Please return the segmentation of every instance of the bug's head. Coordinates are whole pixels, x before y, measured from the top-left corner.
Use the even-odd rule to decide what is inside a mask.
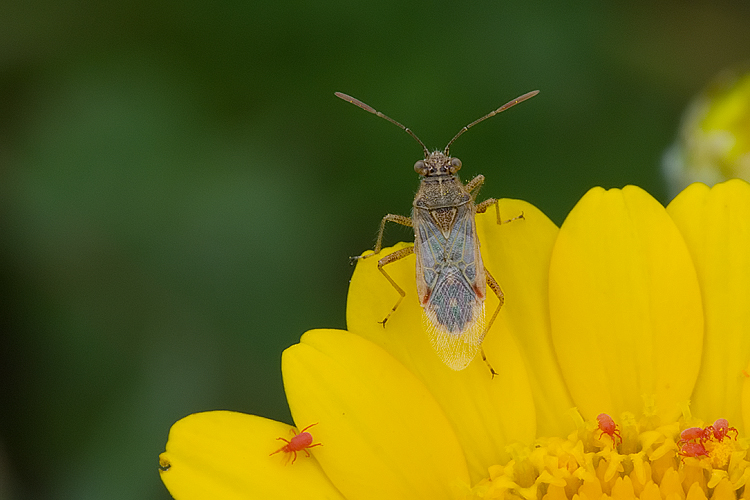
[[[443,152],[439,151],[435,151],[428,154],[424,160],[417,161],[414,165],[415,171],[420,175],[426,177],[452,175],[456,173],[461,168],[462,164],[458,158],[451,157]]]

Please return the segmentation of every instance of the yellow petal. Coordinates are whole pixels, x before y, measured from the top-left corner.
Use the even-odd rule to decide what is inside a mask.
[[[685,495],[681,483],[679,473],[671,467],[664,475],[660,484],[660,490],[664,498],[668,497],[671,494],[675,494],[684,499]]]
[[[524,219],[498,225],[494,207],[477,216],[477,224],[485,265],[499,283],[505,294],[505,303],[497,320],[484,342],[485,350],[490,359],[495,359],[503,348],[500,342],[506,332],[510,332],[520,347],[528,372],[536,409],[537,435],[564,435],[570,431],[570,421],[563,416],[574,405],[561,374],[560,368],[552,346],[548,308],[549,266],[553,246],[559,230],[538,208],[523,201],[502,199],[499,204],[502,221],[524,214]],[[490,296],[488,310],[495,305],[494,296],[487,290]]]
[[[384,348],[400,361],[427,386],[452,423],[464,449],[472,478],[475,482],[484,477],[488,466],[506,461],[509,457],[504,449],[507,444],[517,441],[529,443],[535,438],[535,410],[526,368],[514,337],[500,327],[505,308],[501,309],[499,319],[490,331],[492,351],[490,362],[500,374],[492,379],[488,368],[478,355],[463,371],[454,371],[443,364],[430,343],[422,321],[422,310],[416,295],[415,271],[415,259],[413,255],[386,266],[387,273],[406,291],[406,296],[384,327],[379,323],[392,308],[400,296],[377,269],[377,259],[405,246],[400,244],[384,250],[376,257],[359,261],[352,278],[347,304],[347,318],[348,330],[370,340]],[[491,316],[497,304],[497,299],[488,287],[486,304],[487,316]],[[541,218],[533,217],[527,221],[518,221],[522,231],[534,231]],[[524,203],[522,209],[532,213],[534,208]],[[542,220],[542,228],[548,227]]]
[[[659,486],[655,483],[650,481],[645,487],[640,497],[641,500],[662,500],[661,494],[659,490]]]
[[[730,482],[724,477],[715,488],[712,496],[710,500],[732,500],[736,499],[736,495],[734,490]]]
[[[448,420],[425,386],[384,350],[357,335],[335,330],[317,330],[305,333],[300,343],[287,349],[282,358],[285,389],[293,417],[299,425],[317,422],[315,436],[323,445],[312,450],[331,481],[349,500],[384,499],[430,499],[451,498],[453,489],[461,484],[469,485],[469,477],[463,452]]]
[[[278,437],[291,438],[291,427],[282,423],[251,415],[226,411],[213,411],[190,415],[175,423],[171,428],[165,452],[160,455],[160,472],[162,480],[176,500],[203,500],[212,498],[226,500],[274,499],[283,500],[291,498],[330,499],[344,499],[330,482],[315,459],[301,456],[292,464],[286,464],[281,454],[268,456],[284,444]]]
[[[706,496],[704,491],[698,483],[693,483],[689,490],[687,495],[686,500],[707,500]]]
[[[702,292],[705,318],[704,352],[701,369],[691,401],[692,414],[711,423],[718,418],[727,418],[732,426],[742,426],[742,416],[739,402],[742,386],[747,378],[742,374],[750,360],[750,185],[739,179],[715,185],[712,189],[702,184],[693,184],[686,189],[666,208],[684,237],[694,261]]]
[[[636,497],[633,486],[632,481],[628,476],[623,477],[625,478],[619,477],[617,478],[614,485],[612,489],[612,495],[613,500],[636,500]]]
[[[742,423],[745,430],[750,429],[750,363],[743,372],[743,377],[741,387],[740,409],[743,417]]]
[[[697,277],[684,240],[662,206],[640,188],[629,186],[622,190],[594,188],[587,193],[571,212],[561,229],[552,256],[550,271],[550,310],[553,342],[563,373],[575,402],[586,419],[592,419],[601,411],[617,418],[624,410],[639,414],[644,410],[643,397],[653,398],[656,413],[670,421],[679,415],[679,403],[688,400],[699,369],[703,330],[703,316]]]

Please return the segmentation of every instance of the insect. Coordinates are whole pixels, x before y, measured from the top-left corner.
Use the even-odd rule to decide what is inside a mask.
[[[446,365],[455,370],[463,370],[480,351],[493,376],[497,374],[488,361],[481,344],[504,302],[504,295],[498,283],[483,264],[475,223],[475,215],[486,211],[491,205],[495,205],[498,224],[524,218],[523,214],[507,221],[501,221],[498,202],[492,198],[475,205],[476,193],[484,181],[484,175],[478,175],[466,184],[462,183],[457,174],[462,165],[460,159],[450,156],[449,149],[456,139],[476,124],[536,95],[539,91],[532,91],[513,100],[462,128],[441,151],[430,152],[412,130],[355,98],[339,92],[334,93],[338,97],[391,122],[409,134],[422,146],[425,158],[414,163],[414,169],[421,177],[420,186],[413,202],[411,217],[389,214],[382,218],[374,253],[353,259],[368,258],[381,252],[385,223],[392,222],[413,228],[415,236],[414,244],[380,258],[377,268],[400,295],[396,303],[381,322],[383,327],[407,295],[385,270],[385,266],[413,253],[416,257],[416,278],[417,292],[423,311],[424,322],[432,345]],[[485,308],[486,284],[496,295],[500,302],[485,327]]]
[[[312,444],[313,438],[311,434],[306,430],[317,424],[318,422],[311,424],[298,433],[293,428],[294,435],[290,440],[280,437],[276,439],[286,442],[287,444],[268,455],[270,456],[280,452],[284,452],[286,457],[285,460],[288,461],[290,454],[293,454],[292,465],[296,460],[298,451],[304,451],[307,457],[311,457],[308,448],[322,445],[322,443],[318,443]]]
[[[600,439],[605,434],[609,435],[612,440],[613,444],[615,444],[615,437],[619,438],[620,443],[622,444],[622,438],[618,428],[613,419],[607,414],[602,413],[597,416],[598,426],[599,430],[601,430]]]

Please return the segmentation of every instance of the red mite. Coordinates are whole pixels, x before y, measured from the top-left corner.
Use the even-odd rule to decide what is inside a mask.
[[[712,431],[715,439],[721,442],[723,439],[729,432],[734,431],[735,434],[734,439],[736,440],[738,436],[738,430],[733,427],[729,427],[728,421],[724,418],[720,418],[715,421],[713,425],[706,428],[707,433],[708,432]]]
[[[708,452],[704,446],[700,443],[689,442],[684,444],[683,444],[680,450],[679,455],[690,457],[709,456]]]
[[[292,465],[296,459],[298,451],[304,451],[307,457],[311,457],[307,449],[313,447],[322,445],[322,443],[318,443],[312,444],[313,438],[309,432],[305,431],[318,423],[313,423],[303,429],[298,433],[293,428],[294,435],[290,440],[280,437],[276,439],[288,443],[269,455],[270,456],[283,451],[286,455],[286,459],[288,462],[289,454],[293,454]]]
[[[598,428],[602,431],[600,435],[600,439],[605,434],[609,435],[612,440],[613,444],[615,444],[615,437],[619,438],[620,444],[622,444],[622,438],[617,426],[611,417],[604,413],[602,413],[597,416],[597,419],[599,426]]]
[[[702,443],[710,438],[713,430],[710,426],[706,428],[694,427],[688,428],[682,431],[680,435],[680,443],[687,443],[696,439],[700,440],[701,444]]]

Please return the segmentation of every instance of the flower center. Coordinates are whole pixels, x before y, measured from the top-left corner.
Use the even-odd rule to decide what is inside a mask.
[[[609,415],[601,414],[595,421],[585,422],[577,411],[571,410],[577,429],[566,438],[539,438],[531,448],[519,445],[510,446],[508,450],[513,458],[506,464],[489,467],[489,476],[474,487],[469,498],[519,500],[632,500],[735,500],[745,497],[745,483],[750,476],[750,463],[747,458],[748,441],[738,436],[738,431],[723,418],[707,426],[689,417],[665,424],[656,416],[645,416],[639,421],[631,414],[625,413],[618,425]],[[686,420],[698,425],[687,425]]]

